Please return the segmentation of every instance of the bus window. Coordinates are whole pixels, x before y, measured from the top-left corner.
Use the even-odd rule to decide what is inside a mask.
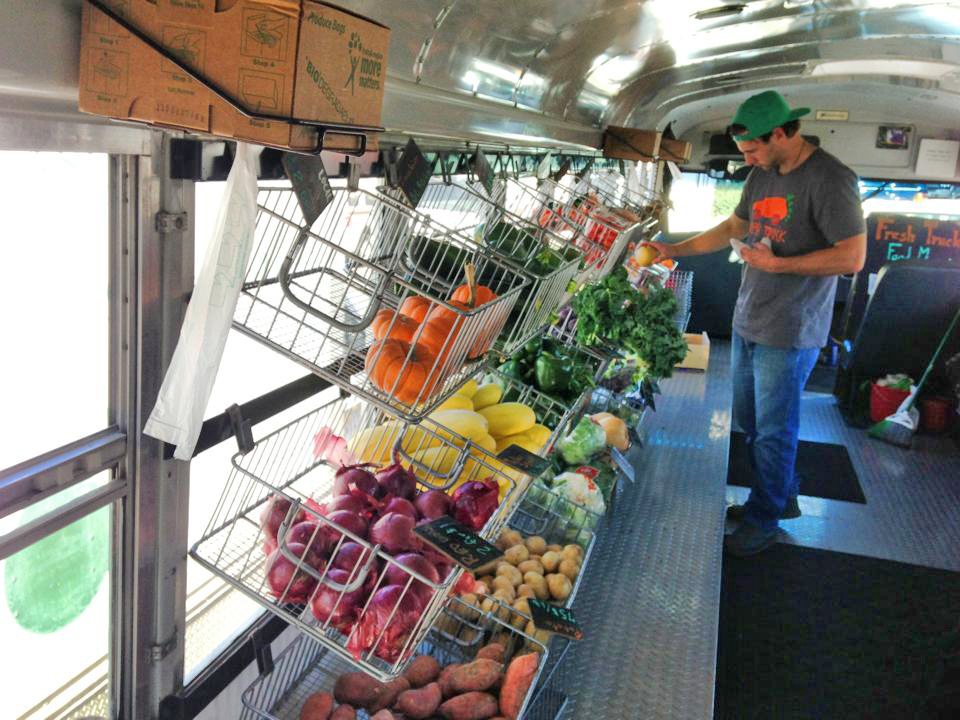
[[[703,231],[716,225],[732,213],[740,197],[743,183],[729,180],[718,180],[704,173],[683,173],[679,178],[674,180],[670,189],[670,201],[673,207],[669,210],[668,225],[670,233],[690,233]]]

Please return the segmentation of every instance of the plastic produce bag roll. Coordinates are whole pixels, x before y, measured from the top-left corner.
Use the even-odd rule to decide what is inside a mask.
[[[145,434],[177,446],[174,457],[181,460],[190,460],[194,451],[233,317],[253,241],[257,203],[257,169],[258,148],[238,142],[236,155],[216,221],[214,232],[185,315],[178,342],[154,407],[144,429]]]

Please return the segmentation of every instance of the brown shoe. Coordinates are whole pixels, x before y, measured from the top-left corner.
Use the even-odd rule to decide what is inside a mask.
[[[790,497],[787,501],[780,516],[782,520],[799,518],[802,514],[797,497]],[[732,520],[737,521],[742,520],[746,513],[745,505],[739,504],[733,504],[726,507],[726,517]]]

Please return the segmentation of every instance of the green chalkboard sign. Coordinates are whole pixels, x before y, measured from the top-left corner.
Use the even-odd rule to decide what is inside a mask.
[[[499,453],[497,456],[499,460],[525,473],[535,477],[540,475],[549,467],[550,463],[547,459],[534,454],[523,448],[517,445],[510,445]]]
[[[478,149],[474,159],[474,169],[480,182],[486,191],[488,196],[492,197],[493,193],[494,177],[494,173],[482,151]]]
[[[432,176],[433,166],[420,150],[415,141],[410,138],[397,164],[397,182],[412,208],[417,207],[423,195]]]
[[[528,599],[528,605],[530,609],[533,623],[537,629],[544,630],[566,636],[576,640],[582,639],[583,632],[570,609],[557,606],[538,599]]]
[[[317,156],[308,156],[291,153],[284,153],[282,163],[287,176],[291,182],[292,188],[296,196],[307,226],[311,227],[321,213],[334,199],[333,192],[321,158]]]
[[[444,515],[431,522],[415,527],[414,532],[431,545],[458,564],[471,571],[488,563],[504,554],[501,550],[449,516]]]

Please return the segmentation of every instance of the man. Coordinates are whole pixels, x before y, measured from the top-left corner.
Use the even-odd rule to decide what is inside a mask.
[[[745,264],[734,315],[732,339],[733,419],[746,436],[756,477],[747,503],[728,507],[728,515],[742,522],[725,540],[726,548],[735,555],[749,555],[765,550],[777,540],[778,520],[800,516],[795,468],[801,392],[829,333],[838,275],[860,271],[866,254],[865,228],[856,175],[833,156],[805,141],[799,132],[799,117],[809,112],[808,108],[790,109],[780,93],[769,91],[751,97],[739,107],[730,129],[751,170],[734,213],[717,226],[680,244],[650,243],[663,257],[678,257],[712,252],[725,248],[732,238],[746,239],[739,252]]]

